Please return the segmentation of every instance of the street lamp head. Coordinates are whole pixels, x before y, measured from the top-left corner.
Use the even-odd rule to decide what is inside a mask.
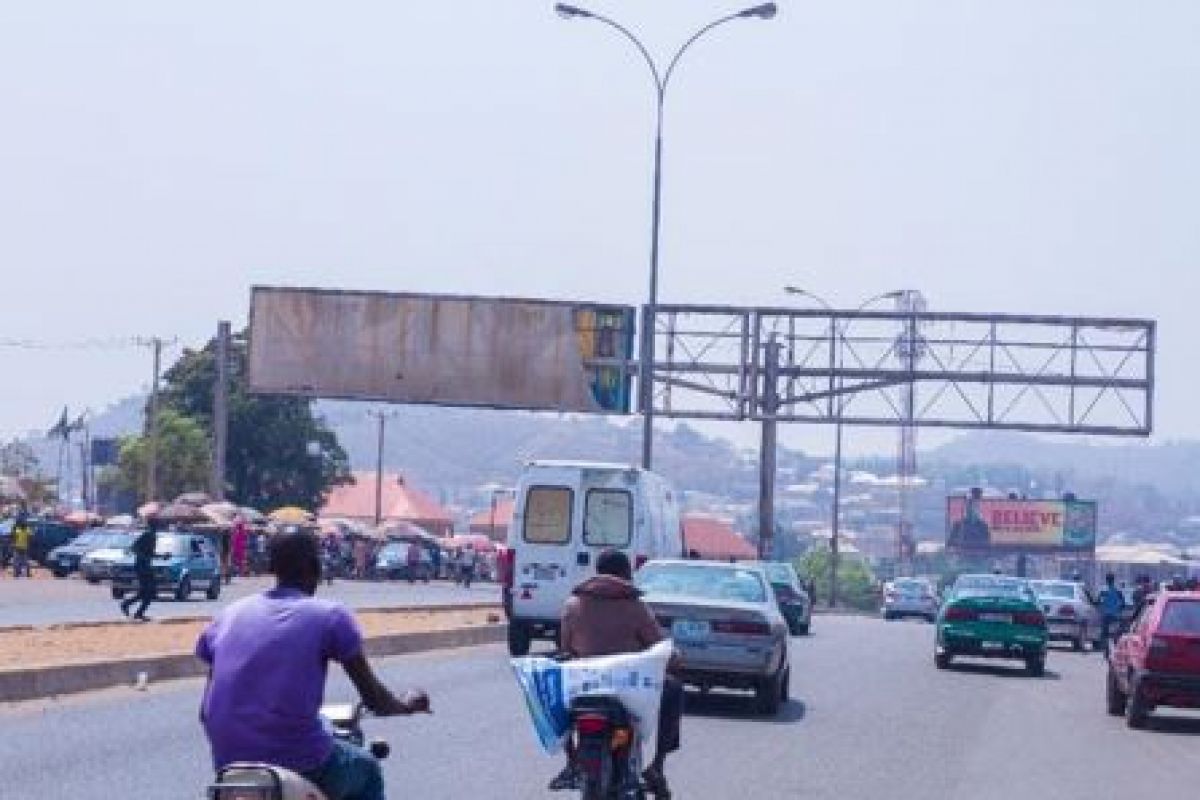
[[[555,5],[555,10],[557,14],[565,19],[578,18],[588,18],[594,15],[585,9],[572,5],[560,2]]]
[[[768,2],[744,10],[738,13],[738,17],[747,18],[756,17],[765,20],[769,20],[773,18],[777,15],[778,9],[776,3],[772,2]]]

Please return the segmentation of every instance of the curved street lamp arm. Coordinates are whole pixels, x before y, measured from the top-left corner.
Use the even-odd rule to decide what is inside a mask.
[[[655,86],[658,103],[661,108],[666,84],[652,56],[643,44],[629,29],[612,19],[597,13],[589,12],[588,17],[604,24],[615,30],[627,39],[635,46],[642,56],[650,70]]]
[[[687,50],[698,40],[714,28],[744,16],[744,12],[737,12],[718,19],[706,25],[690,37],[673,56],[664,74],[660,89],[664,94],[677,65]]]

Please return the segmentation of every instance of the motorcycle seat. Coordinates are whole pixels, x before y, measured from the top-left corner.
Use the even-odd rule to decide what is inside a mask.
[[[297,773],[272,765],[252,763],[235,763],[224,768],[218,774],[216,783],[209,787],[208,800],[326,800],[325,796],[317,787]]]

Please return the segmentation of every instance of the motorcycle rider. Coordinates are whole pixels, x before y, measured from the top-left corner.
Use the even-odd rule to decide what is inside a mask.
[[[1121,621],[1121,615],[1126,606],[1124,595],[1117,586],[1114,573],[1110,572],[1105,575],[1106,586],[1098,593],[1097,602],[1101,615],[1101,634],[1104,645],[1104,651],[1107,658],[1111,648],[1111,639],[1114,634],[1119,632]]]
[[[264,762],[297,772],[321,789],[330,800],[384,800],[383,776],[378,761],[365,749],[333,737],[323,726],[320,716],[328,661],[340,662],[368,709],[378,716],[430,713],[429,697],[423,692],[412,690],[399,699],[378,681],[365,656],[362,633],[351,612],[340,603],[313,598],[321,578],[321,549],[315,537],[304,533],[285,533],[270,542],[270,567],[277,580],[276,588],[242,599],[224,609],[198,638],[195,654],[211,667],[199,717],[210,742],[216,770],[235,762]]]
[[[664,637],[655,617],[647,605],[640,600],[641,591],[632,584],[632,568],[627,555],[620,550],[610,549],[600,553],[596,563],[597,575],[579,585],[565,604],[561,616],[560,653],[569,658],[585,658],[639,652],[659,643]],[[655,756],[642,775],[649,791],[660,800],[671,798],[664,772],[664,762],[667,755],[679,749],[683,702],[683,686],[678,680],[668,675],[664,680]],[[578,773],[574,763],[573,742],[567,745],[568,764],[549,786],[553,791],[577,786]]]

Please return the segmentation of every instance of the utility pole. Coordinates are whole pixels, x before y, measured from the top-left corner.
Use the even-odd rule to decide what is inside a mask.
[[[375,511],[375,527],[381,526],[382,516],[383,469],[386,423],[387,418],[397,416],[394,411],[381,410],[369,410],[367,414],[377,419],[378,426],[377,441],[377,457]]]
[[[775,520],[774,499],[777,468],[777,415],[779,408],[778,381],[781,346],[773,333],[764,349],[763,392],[761,401],[762,421],[760,456],[759,535],[759,558],[768,561],[774,554],[773,544]]]
[[[211,464],[210,494],[215,501],[222,501],[225,497],[228,423],[229,369],[229,344],[231,333],[231,324],[227,321],[219,321],[216,340],[216,380],[213,393],[213,450]]]
[[[153,354],[153,366],[149,412],[147,423],[148,434],[147,475],[147,502],[155,500],[157,496],[157,453],[159,433],[158,426],[158,392],[161,361],[161,353],[163,342],[160,337],[153,337],[149,341]]]

